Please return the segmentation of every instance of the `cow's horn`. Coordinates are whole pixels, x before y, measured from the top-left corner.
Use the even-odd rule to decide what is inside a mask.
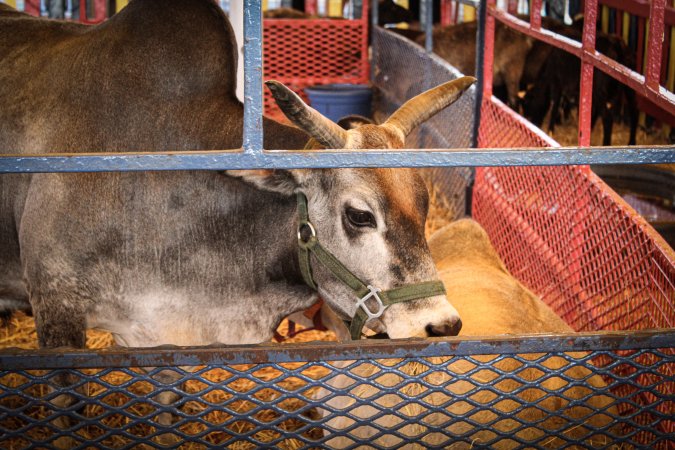
[[[411,99],[404,104],[393,114],[389,118],[385,123],[397,127],[406,136],[418,125],[424,122],[440,111],[454,102],[476,81],[476,78],[469,76],[465,76],[460,78],[450,81],[422,93]]]
[[[278,81],[271,80],[265,82],[272,94],[277,104],[286,117],[320,143],[327,148],[333,148],[337,149],[344,148],[347,140],[347,132],[317,111],[309,106],[294,92]]]

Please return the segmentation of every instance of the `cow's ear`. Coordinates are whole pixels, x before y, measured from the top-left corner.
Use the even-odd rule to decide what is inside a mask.
[[[280,193],[286,195],[291,195],[296,192],[306,175],[306,171],[296,170],[286,170],[262,169],[260,170],[230,170],[226,171],[227,175],[244,180],[262,190],[270,191]]]

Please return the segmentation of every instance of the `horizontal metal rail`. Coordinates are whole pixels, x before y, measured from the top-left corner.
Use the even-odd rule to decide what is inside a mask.
[[[279,150],[250,153],[239,150],[130,153],[75,153],[32,156],[0,155],[0,173],[87,172],[161,170],[212,170],[320,168],[435,167],[535,166],[550,166],[604,164],[656,164],[675,163],[675,148],[671,146],[637,146],[633,147],[592,147],[582,148],[572,147],[548,149],[537,148],[515,149],[436,149],[414,150],[367,150],[360,152],[340,150],[311,150],[293,151]]]
[[[363,340],[341,343],[327,342],[275,345],[271,344],[230,346],[186,347],[165,346],[153,348],[115,348],[96,351],[88,350],[33,350],[5,349],[0,352],[0,366],[3,370],[52,369],[68,368],[145,367],[249,364],[330,361],[362,359],[411,358],[443,356],[465,356],[483,354],[550,353],[589,351],[607,351],[675,348],[675,328],[644,331],[612,331],[559,334],[544,334],[513,336],[459,337],[391,340]]]

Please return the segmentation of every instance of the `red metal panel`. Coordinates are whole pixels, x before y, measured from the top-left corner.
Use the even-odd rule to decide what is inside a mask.
[[[579,99],[579,118],[578,141],[578,146],[590,146],[591,137],[592,123],[593,69],[593,64],[586,58],[586,54],[595,54],[596,28],[598,7],[597,0],[587,0],[585,3],[585,14],[582,38],[582,50]]]
[[[665,0],[652,0],[650,11],[649,32],[649,40],[647,48],[647,64],[645,73],[646,77],[646,83],[648,88],[658,91],[660,84],[660,74],[662,49],[664,36],[665,4]]]
[[[451,0],[441,0],[440,15],[440,21],[441,25],[450,25],[455,23],[453,3]]]
[[[93,2],[93,15],[90,19],[87,14],[86,4],[86,0],[80,0],[79,15],[80,13],[79,21],[82,23],[91,24],[95,24],[105,21],[108,15],[107,12],[107,0],[89,0]]]
[[[39,16],[40,14],[40,1],[38,0],[27,0],[25,1],[24,12],[26,13],[35,16]]]
[[[530,24],[533,29],[538,30],[541,28],[541,18],[542,0],[532,0],[531,5]]]
[[[340,19],[263,19],[263,30],[264,79],[275,79],[286,84],[307,101],[304,91],[305,87],[321,84],[336,83],[368,84],[369,80],[368,41],[368,0],[363,0],[362,18],[356,20]],[[280,111],[267,89],[264,93],[265,115],[278,120],[286,120]]]
[[[494,60],[495,18],[489,14],[486,15],[485,30],[485,35],[483,69],[483,99],[491,99],[492,95],[493,66]],[[488,10],[495,7],[496,3],[496,0],[487,0],[487,6]]]
[[[305,0],[305,12],[313,15],[317,14],[317,0]]]
[[[663,46],[661,63],[660,84],[664,86],[667,81],[668,73],[668,62],[670,51],[671,38],[670,40],[672,27],[668,26],[665,29],[665,39],[663,39]]]

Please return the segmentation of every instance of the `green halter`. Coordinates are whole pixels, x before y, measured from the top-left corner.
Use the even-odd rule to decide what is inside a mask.
[[[318,287],[313,279],[310,261],[310,252],[314,254],[318,261],[355,293],[357,300],[357,311],[349,326],[351,337],[354,341],[360,338],[362,329],[366,322],[371,319],[380,317],[388,305],[434,296],[447,294],[441,281],[431,281],[418,283],[384,291],[363,282],[346,268],[340,261],[319,243],[314,227],[309,220],[307,198],[303,193],[297,193],[299,222],[298,227],[299,261],[301,273],[305,282],[316,291]],[[372,298],[377,304],[377,311],[370,311],[365,302]],[[309,238],[303,238],[303,231],[309,231]]]

